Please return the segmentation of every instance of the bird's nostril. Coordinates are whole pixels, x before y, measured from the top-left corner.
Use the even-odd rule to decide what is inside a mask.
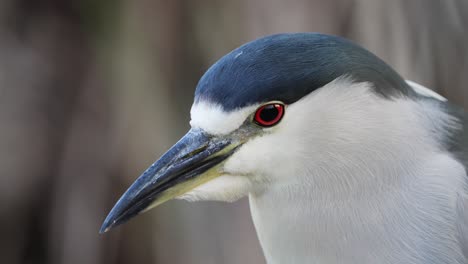
[[[190,152],[189,152],[186,154],[180,157],[178,160],[183,160],[194,156],[197,155],[197,154],[202,152],[208,148],[208,144],[205,145]]]

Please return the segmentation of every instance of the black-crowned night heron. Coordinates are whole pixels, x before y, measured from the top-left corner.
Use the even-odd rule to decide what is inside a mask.
[[[248,195],[255,226],[268,263],[468,263],[468,188],[467,184],[468,150],[468,118],[465,112],[435,93],[417,84],[405,81],[383,61],[364,49],[342,38],[312,33],[270,35],[246,44],[223,57],[204,74],[197,87],[191,113],[191,130],[163,156],[138,178],[117,203],[103,224],[101,233],[126,221],[137,214],[171,199],[233,201]]]

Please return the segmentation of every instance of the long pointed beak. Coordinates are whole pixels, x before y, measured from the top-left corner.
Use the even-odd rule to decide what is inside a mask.
[[[140,176],[123,195],[115,205],[105,220],[100,230],[100,234],[106,232],[115,226],[123,223],[138,214],[148,210],[171,199],[181,195],[191,190],[197,186],[210,180],[220,175],[219,165],[234,152],[241,143],[227,138],[210,136],[198,129],[191,129],[188,133]]]

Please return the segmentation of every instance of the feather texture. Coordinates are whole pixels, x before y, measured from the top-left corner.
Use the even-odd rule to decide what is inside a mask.
[[[186,198],[191,200],[210,199],[231,201],[249,193],[252,215],[268,263],[409,263],[413,264],[466,263],[467,217],[466,152],[467,148],[466,115],[431,93],[418,90],[418,97],[402,97],[390,100],[376,94],[372,84],[343,77],[332,82],[289,105],[281,123],[247,142],[226,162],[223,170],[229,177],[198,188]],[[209,115],[220,115],[215,120],[222,120],[226,113],[214,106]],[[241,108],[228,114],[245,118],[249,111]],[[198,123],[203,129],[223,124],[218,122],[211,124],[206,120]],[[208,104],[202,107],[208,111]]]

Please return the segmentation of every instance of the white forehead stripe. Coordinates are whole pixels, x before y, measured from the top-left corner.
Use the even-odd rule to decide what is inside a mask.
[[[218,135],[227,134],[235,130],[241,126],[246,119],[257,107],[256,105],[246,107],[228,112],[224,111],[220,105],[204,102],[203,101],[197,103],[192,106],[191,111],[191,118],[190,125],[194,128],[200,128],[209,133],[214,135]]]
[[[421,95],[434,98],[437,99],[441,101],[447,101],[447,99],[430,89],[423,86],[417,83],[412,81],[406,80],[407,84],[411,86],[415,92]]]

